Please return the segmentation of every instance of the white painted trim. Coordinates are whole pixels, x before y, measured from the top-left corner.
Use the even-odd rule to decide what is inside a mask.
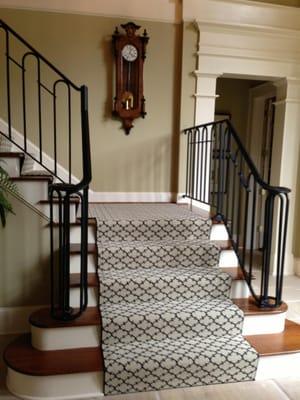
[[[242,333],[244,336],[251,335],[272,334],[279,333],[283,332],[285,328],[285,324],[286,312],[274,314],[250,315],[245,316]]]
[[[25,333],[30,331],[29,317],[35,311],[46,305],[42,306],[34,306],[12,307],[0,307],[0,335],[14,334]]]
[[[176,199],[176,194],[169,192],[96,192],[90,191],[89,198],[89,202],[149,202],[165,202],[169,203]]]
[[[297,353],[268,356],[262,356],[259,358],[258,367],[255,380],[275,379],[280,378],[300,378],[300,370],[298,366],[300,365],[300,352]]]
[[[12,138],[19,146],[24,147],[24,136],[19,132],[16,129],[12,128]],[[67,182],[69,179],[69,174],[67,170],[59,164],[57,164],[57,175]],[[48,169],[53,170],[54,164],[54,160],[48,155],[44,152],[42,152],[43,162]],[[35,145],[29,140],[27,140],[27,152],[31,154],[35,154],[35,155],[39,154],[39,148]],[[0,129],[4,134],[8,135],[8,124],[0,117]],[[72,183],[78,183],[79,179],[72,174]],[[14,147],[17,151],[21,151],[15,145],[10,151],[14,151]]]
[[[40,328],[35,326],[31,326],[31,343],[34,348],[41,351],[46,351],[70,349],[74,349],[79,347],[84,348],[96,347],[100,346],[100,325],[88,325],[86,326],[75,326],[59,328]]]
[[[128,0],[125,2],[122,0],[104,1],[94,0],[53,0],[49,1],[41,0],[0,0],[0,7],[40,11],[89,15],[96,15],[109,17],[113,17],[150,20],[178,23],[182,21],[182,5],[180,0],[170,1],[154,0],[148,2],[137,0]]]
[[[260,3],[252,1],[240,0],[184,0],[183,5],[183,21],[192,21],[196,20],[208,24],[220,24],[229,26],[244,27],[255,30],[260,29],[267,31],[288,34],[293,34],[299,30],[300,24],[300,8],[292,7],[285,7],[275,6],[269,3]]]
[[[103,372],[95,372],[68,374],[61,374],[49,376],[37,376],[22,374],[8,367],[8,371],[6,383],[9,391],[13,394],[23,399],[30,400],[42,400],[40,399],[54,400],[85,399],[97,397],[103,395]]]

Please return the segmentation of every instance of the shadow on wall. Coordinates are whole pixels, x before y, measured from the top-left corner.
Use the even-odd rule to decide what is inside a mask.
[[[49,287],[49,265],[50,245],[49,230],[47,226],[48,222],[44,220],[39,216],[16,200],[11,199],[16,216],[9,215],[5,229],[0,228],[1,279],[0,282],[0,307],[10,307],[48,304],[50,296]]]
[[[295,257],[298,258],[300,257],[300,206],[299,208],[300,202],[300,146],[299,148],[298,155],[297,182],[296,201],[295,200],[296,208],[296,219],[295,217],[296,223],[294,224],[294,228],[293,251]]]

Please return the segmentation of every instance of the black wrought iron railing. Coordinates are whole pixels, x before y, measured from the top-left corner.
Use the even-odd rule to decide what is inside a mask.
[[[186,192],[184,197],[210,205],[215,219],[224,223],[251,292],[257,303],[261,307],[278,307],[282,301],[282,295],[289,202],[288,194],[290,189],[282,187],[274,187],[263,180],[231,123],[227,120],[209,123],[183,130],[187,137]],[[256,280],[252,280],[255,274]]]
[[[53,177],[53,182],[49,185],[51,258],[51,312],[54,319],[71,320],[79,316],[87,306],[87,259],[88,237],[88,190],[91,179],[91,167],[88,113],[88,91],[86,86],[77,86],[9,26],[0,20],[0,55],[2,67],[0,89],[2,101],[0,105],[0,114],[2,127],[0,133],[4,136],[29,157],[41,166],[44,171]],[[79,198],[81,211],[80,226],[81,237],[80,260],[80,300],[74,309],[70,304],[70,202],[73,197]],[[73,178],[73,161],[76,157],[77,175],[82,174],[79,181]],[[54,221],[54,205],[58,207],[58,221]],[[33,143],[36,150],[32,153]],[[64,169],[58,167],[60,163]],[[55,237],[58,236],[58,245]]]

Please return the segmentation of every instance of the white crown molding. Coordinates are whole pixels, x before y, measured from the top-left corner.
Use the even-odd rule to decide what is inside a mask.
[[[300,8],[293,7],[279,6],[268,3],[260,3],[251,1],[243,0],[183,0],[183,21],[192,21],[197,20],[198,24],[216,24],[226,26],[233,26],[256,30],[260,29],[293,34],[293,32],[300,30]]]
[[[176,200],[177,193],[165,192],[97,192],[89,191],[89,202],[125,202],[123,203],[130,202],[164,202],[168,203]]]
[[[96,15],[110,17],[126,18],[158,21],[165,22],[178,23],[182,21],[182,4],[180,0],[174,0],[170,1],[162,0],[151,0],[151,2],[147,2],[139,0],[115,0],[111,1],[95,0],[53,0],[49,1],[45,0],[0,0],[0,8],[9,8],[29,10],[51,12],[90,15]]]

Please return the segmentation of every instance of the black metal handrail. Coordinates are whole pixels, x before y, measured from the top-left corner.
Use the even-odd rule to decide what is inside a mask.
[[[187,137],[186,192],[184,197],[210,205],[214,211],[214,218],[219,221],[223,221],[232,243],[251,293],[260,307],[278,307],[282,301],[282,294],[289,202],[288,194],[290,189],[283,187],[272,186],[263,180],[247,151],[229,120],[216,121],[183,130]],[[254,286],[253,277],[253,271],[259,280]],[[270,276],[274,274],[274,288],[272,289]]]
[[[88,191],[91,178],[91,165],[88,111],[88,90],[86,86],[77,86],[16,32],[0,19],[0,32],[4,32],[5,58],[5,94],[6,102],[1,114],[6,115],[7,125],[7,132],[0,133],[54,177],[56,182],[49,185],[50,218],[51,276],[51,313],[54,318],[65,320],[71,320],[79,316],[87,306],[87,259],[88,237]],[[81,233],[80,266],[80,299],[77,307],[73,309],[70,304],[70,202],[73,197],[79,198],[81,210],[80,229]],[[73,153],[72,142],[74,134],[74,115],[81,115],[81,124],[78,128],[81,139],[81,151],[82,175],[79,182],[73,180],[72,169],[72,157]],[[67,126],[66,144],[63,148],[67,156],[60,159],[67,169],[67,177],[58,171],[58,150],[63,150],[58,142],[63,136],[63,130],[58,127],[58,112],[66,118]],[[50,138],[45,135],[43,123],[45,117],[52,121],[53,167],[45,162],[43,149],[45,140]],[[34,143],[38,148],[38,154],[31,154],[28,149],[28,132],[32,127],[32,121],[36,121],[38,134],[38,138]],[[28,110],[28,96],[36,94],[36,105],[37,111]],[[13,135],[13,127],[15,117],[18,130],[23,136],[23,143],[19,142]],[[27,81],[33,78],[34,73],[28,66],[29,60],[34,61],[35,67],[34,84]],[[54,222],[54,204],[58,205],[58,221]],[[52,107],[51,111],[47,102],[43,99],[45,95],[50,96]],[[58,247],[56,243],[55,227],[58,226]],[[12,107],[21,98],[21,107]],[[65,88],[65,94],[59,91],[60,86]],[[15,79],[18,72],[20,79],[20,83]],[[14,66],[14,72],[14,80],[12,80],[12,70]],[[76,106],[76,100],[79,100],[80,106]]]

